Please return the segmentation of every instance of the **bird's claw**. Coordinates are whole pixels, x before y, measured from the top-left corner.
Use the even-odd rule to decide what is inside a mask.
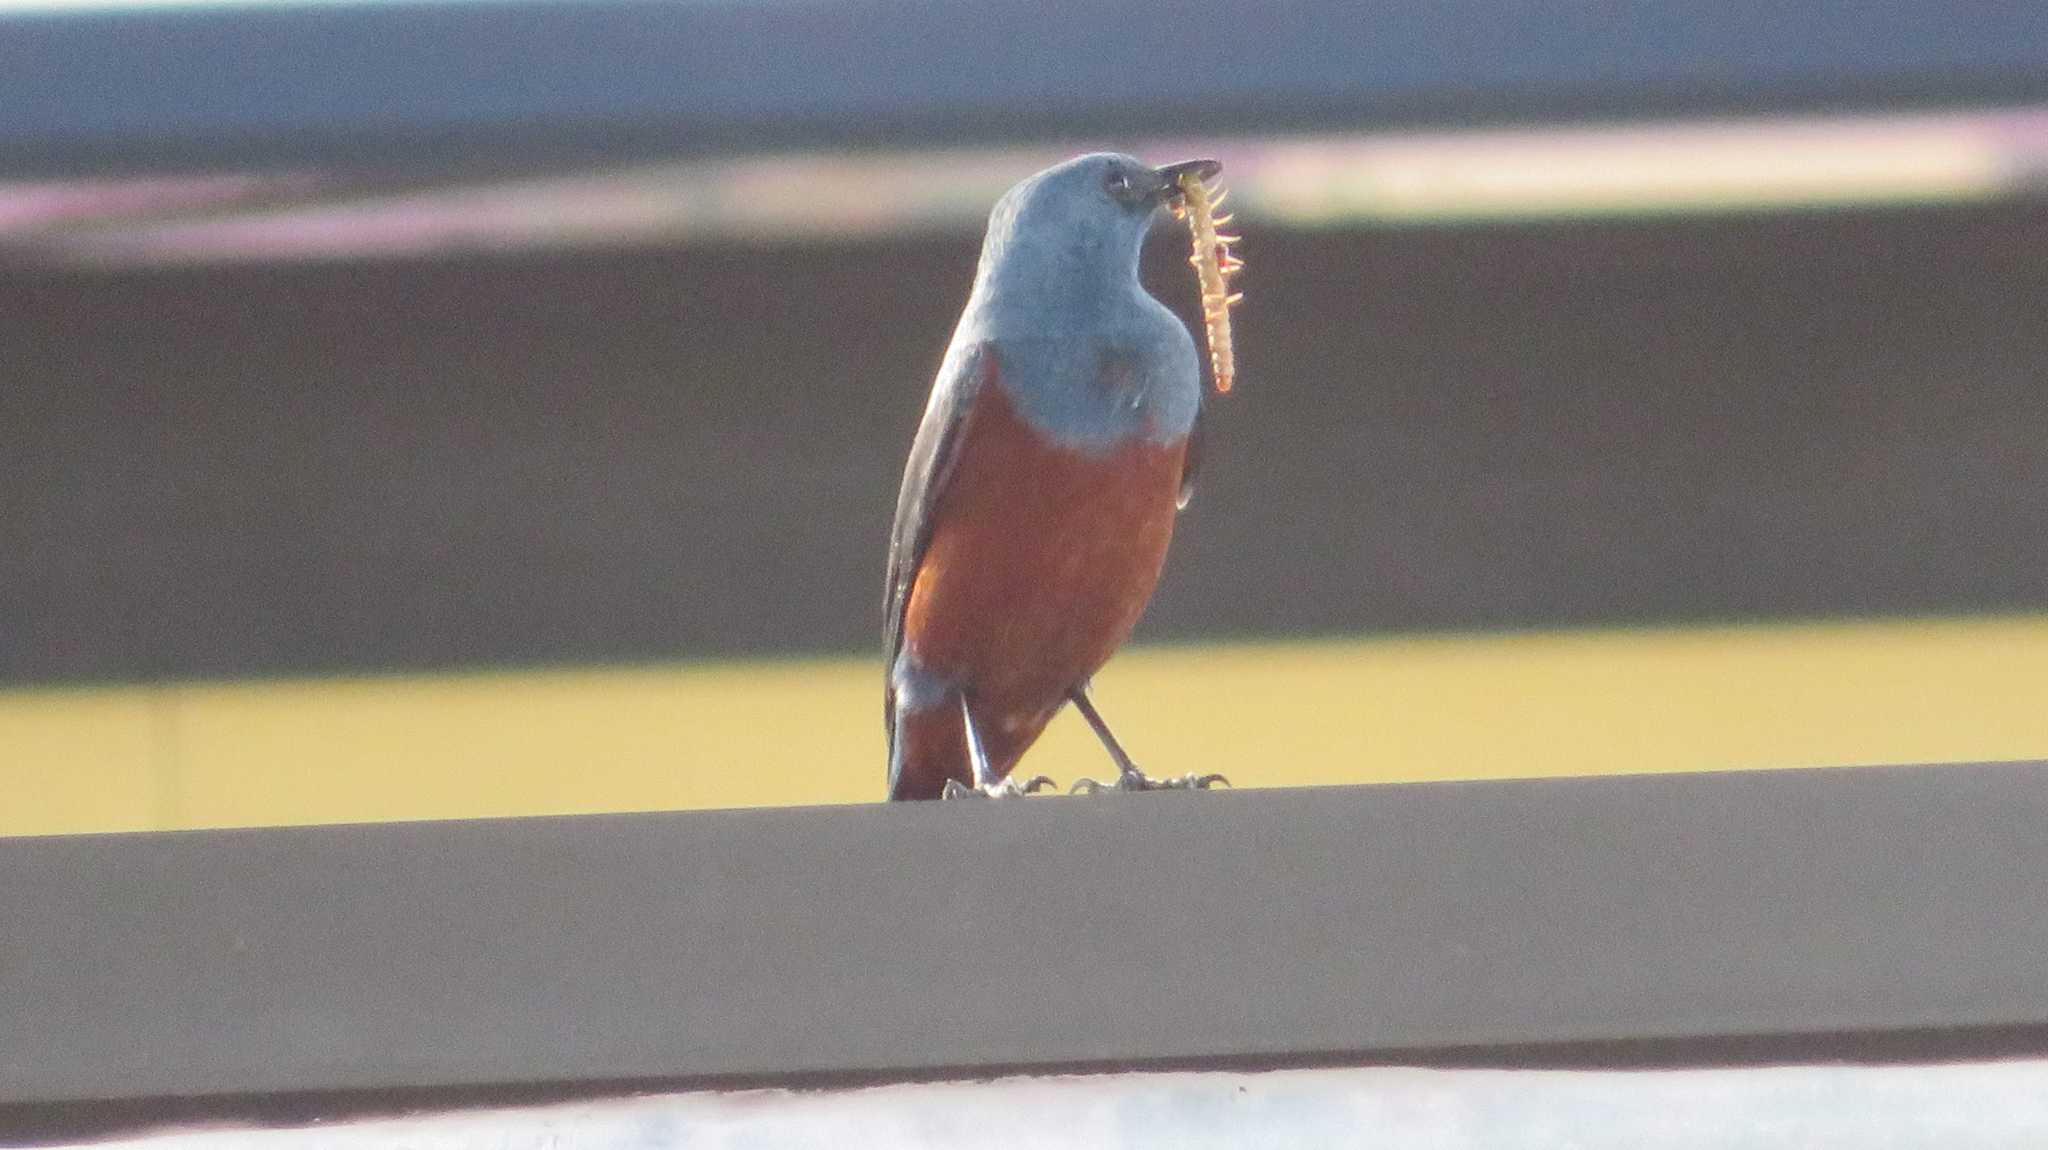
[[[1039,775],[1022,782],[1013,777],[1007,777],[984,787],[972,786],[960,782],[956,779],[948,779],[942,791],[942,799],[1023,797],[1042,790],[1057,789],[1057,783],[1048,776]]]
[[[1070,790],[1069,794],[1092,794],[1106,792],[1135,792],[1169,790],[1207,790],[1218,784],[1230,786],[1229,780],[1221,774],[1198,775],[1191,773],[1183,776],[1154,779],[1136,770],[1122,772],[1115,781],[1106,783],[1086,778],[1078,780]]]

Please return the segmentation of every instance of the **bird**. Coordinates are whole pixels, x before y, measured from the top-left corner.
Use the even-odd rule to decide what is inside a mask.
[[[1010,187],[992,208],[971,290],[941,362],[903,473],[889,546],[885,594],[885,717],[890,801],[1027,794],[1052,785],[1043,775],[1020,784],[1010,773],[1055,715],[1070,702],[1087,721],[1120,772],[1108,790],[1203,789],[1222,776],[1152,779],[1139,770],[1111,731],[1089,694],[1090,680],[1132,632],[1158,584],[1179,510],[1188,502],[1198,465],[1203,399],[1199,361],[1191,332],[1138,279],[1143,240],[1162,207],[1177,202],[1185,179],[1212,180],[1221,164],[1201,158],[1155,168],[1129,155],[1095,152],[1049,167]]]

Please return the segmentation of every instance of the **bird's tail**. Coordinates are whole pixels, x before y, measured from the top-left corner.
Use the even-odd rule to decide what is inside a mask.
[[[941,706],[918,710],[899,707],[894,718],[889,769],[888,799],[892,801],[935,800],[941,798],[949,778],[971,786],[972,780],[967,748],[956,708]]]

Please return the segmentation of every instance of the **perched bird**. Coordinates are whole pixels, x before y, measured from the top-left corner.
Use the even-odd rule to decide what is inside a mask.
[[[1010,188],[992,210],[975,281],[937,376],[902,479],[890,548],[885,597],[885,720],[889,737],[888,794],[894,800],[1023,793],[1051,783],[1042,777],[1020,786],[1008,774],[1058,711],[1072,701],[1120,768],[1116,790],[1206,786],[1218,777],[1148,780],[1124,752],[1088,696],[1089,679],[1128,637],[1152,595],[1194,474],[1202,392],[1195,343],[1179,319],[1140,285],[1141,243],[1160,208],[1180,195],[1183,176],[1208,180],[1221,166],[1201,159],[1155,169],[1126,154],[1091,154],[1051,167]]]

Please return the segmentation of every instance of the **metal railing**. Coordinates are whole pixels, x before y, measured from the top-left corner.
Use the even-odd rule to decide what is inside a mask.
[[[1364,5],[1335,0],[1263,8],[1252,18],[1190,14],[1170,0],[1103,5],[1039,4],[1010,0],[679,5],[592,0],[548,5],[492,2],[142,8],[0,14],[0,176],[202,165],[410,163],[495,167],[752,149],[1300,128],[2037,101],[2048,97],[2048,9],[1986,0],[1947,4],[1688,4],[1680,0],[1502,5],[1489,0]]]

